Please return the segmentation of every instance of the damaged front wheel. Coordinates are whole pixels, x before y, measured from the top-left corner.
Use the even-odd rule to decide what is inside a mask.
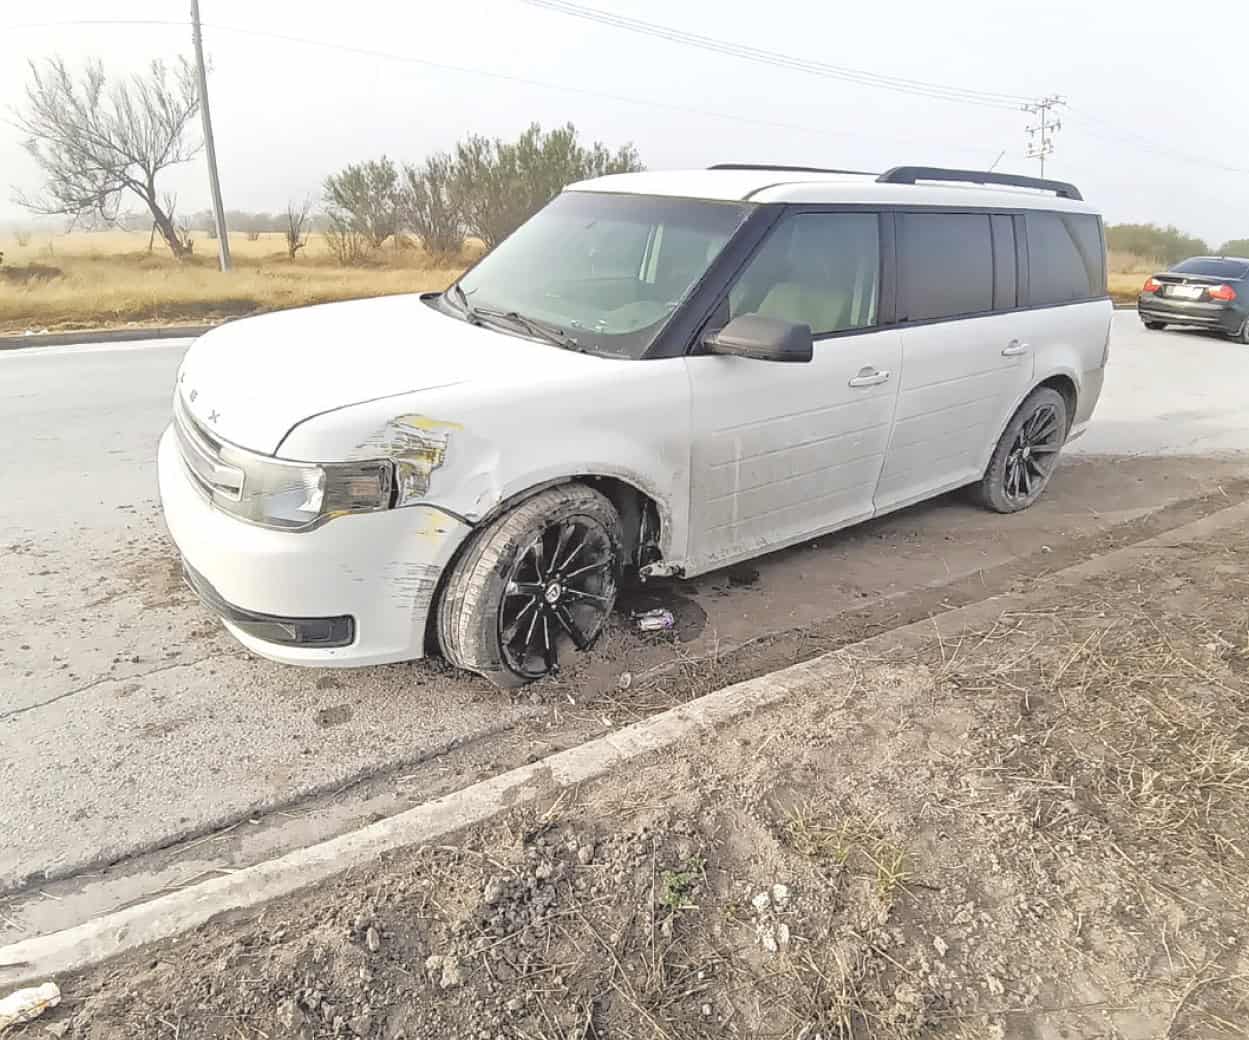
[[[558,672],[562,654],[588,649],[602,630],[614,606],[624,553],[621,521],[613,505],[602,495],[583,484],[568,484],[538,493],[478,532],[452,569],[438,607],[438,631],[443,653],[453,665],[479,673],[501,687],[514,687]]]

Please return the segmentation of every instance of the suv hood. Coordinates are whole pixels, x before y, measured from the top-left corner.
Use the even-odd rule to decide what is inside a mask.
[[[276,454],[293,426],[309,417],[367,401],[476,380],[527,385],[597,360],[571,351],[470,324],[434,310],[414,294],[307,307],[228,323],[201,336],[188,350],[178,374],[178,389],[192,415],[208,430],[235,445],[266,454]]]

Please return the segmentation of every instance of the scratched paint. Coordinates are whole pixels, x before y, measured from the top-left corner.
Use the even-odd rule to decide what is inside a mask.
[[[464,428],[461,424],[417,414],[407,414],[394,417],[377,432],[361,443],[349,456],[354,459],[387,458],[394,462],[398,505],[412,504],[428,493],[433,472],[444,464],[451,434]]]

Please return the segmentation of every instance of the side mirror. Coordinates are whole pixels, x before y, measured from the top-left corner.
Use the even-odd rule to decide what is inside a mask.
[[[735,356],[765,361],[788,362],[810,362],[813,357],[813,338],[810,326],[754,314],[745,314],[733,319],[723,329],[704,337],[703,346],[713,354]]]

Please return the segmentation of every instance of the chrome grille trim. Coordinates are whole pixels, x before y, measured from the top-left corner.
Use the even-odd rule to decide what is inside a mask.
[[[221,444],[197,423],[187,410],[180,393],[175,398],[174,425],[182,460],[192,478],[209,497],[219,496],[235,502],[241,501],[244,487],[244,470],[221,461]]]

